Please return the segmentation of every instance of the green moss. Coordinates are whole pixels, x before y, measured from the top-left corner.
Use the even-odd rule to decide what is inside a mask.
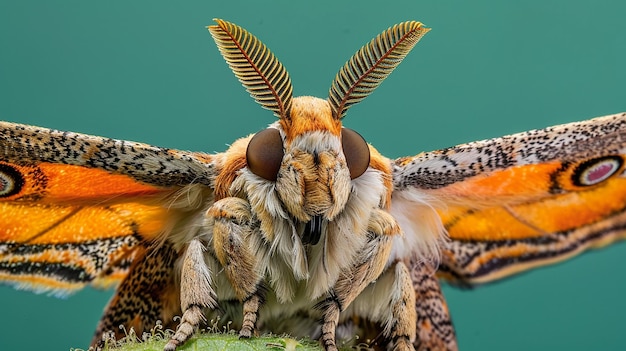
[[[321,349],[318,343],[313,341],[296,340],[288,337],[270,336],[265,336],[242,341],[235,333],[221,334],[205,333],[193,338],[184,344],[179,350],[184,351],[208,350],[215,351],[266,351],[270,350],[303,351],[319,351]],[[124,342],[121,347],[107,348],[112,351],[161,351],[167,342],[167,340],[154,338],[141,342]]]
[[[323,350],[318,341],[307,339],[296,339],[286,336],[267,335],[248,339],[240,339],[234,331],[228,332],[203,332],[193,337],[177,350],[184,351],[284,351],[319,351]],[[142,338],[140,338],[131,331],[128,336],[118,341],[111,341],[105,345],[103,351],[162,351],[164,347],[171,335],[171,331],[156,330]],[[344,347],[340,350],[372,350],[366,345],[357,345],[359,346]],[[74,351],[85,351],[80,349],[74,349]]]
[[[318,341],[309,339],[296,339],[286,335],[265,335],[248,339],[240,339],[236,331],[232,330],[227,326],[221,328],[216,325],[202,331],[194,336],[177,350],[182,351],[306,351],[322,351],[323,349]],[[119,340],[111,338],[105,343],[103,351],[162,351],[166,344],[173,334],[173,330],[165,330],[160,323],[148,333],[138,337],[133,330],[128,331],[125,337]],[[374,349],[365,343],[357,344],[358,337],[355,338],[350,345],[338,345],[341,351],[370,351]],[[71,351],[85,351],[81,349],[74,349]]]

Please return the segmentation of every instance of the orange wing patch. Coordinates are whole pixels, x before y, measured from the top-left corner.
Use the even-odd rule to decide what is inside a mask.
[[[588,225],[603,219],[626,208],[626,178],[614,176],[623,172],[623,162],[615,163],[616,158],[612,156],[595,159],[577,164],[566,165],[556,162],[543,164],[518,166],[498,171],[488,175],[475,177],[437,191],[450,199],[463,198],[463,203],[454,204],[439,213],[451,238],[458,240],[516,240],[544,236],[550,233],[562,232]]]
[[[4,217],[0,226],[0,242],[15,242],[27,244],[49,244],[72,243],[131,235],[141,233],[141,237],[145,239],[152,239],[158,235],[163,227],[166,210],[162,207],[133,202],[129,203],[121,203],[103,206],[95,205],[82,205],[78,206],[64,205],[7,203],[0,203],[0,212]]]
[[[90,200],[97,199],[110,200],[115,197],[134,197],[161,193],[163,190],[156,187],[139,183],[128,176],[115,174],[100,169],[61,164],[45,163],[34,165],[17,165],[4,162],[0,162],[0,201],[27,200],[48,203],[56,203],[66,201],[75,201],[83,199]]]
[[[564,260],[589,248],[603,246],[626,237],[626,182],[623,156],[610,155],[569,163],[554,162],[541,164],[517,166],[470,178],[437,190],[439,194],[444,194],[449,207],[445,209],[439,209],[439,213],[452,241],[445,245],[439,275],[451,281],[462,281],[466,283],[484,283],[536,267]]]
[[[162,205],[164,199],[176,189],[158,187],[142,184],[127,176],[112,174],[106,171],[78,166],[59,164],[17,165],[0,161],[0,280],[12,283],[18,287],[44,291],[65,292],[80,288],[87,283],[105,286],[118,281],[124,277],[135,255],[143,251],[142,242],[147,242],[161,234],[167,219],[167,208]]]

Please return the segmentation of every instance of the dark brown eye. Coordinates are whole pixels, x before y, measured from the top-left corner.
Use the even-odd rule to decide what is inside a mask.
[[[248,145],[246,153],[246,157],[248,168],[255,174],[265,179],[272,181],[276,180],[284,154],[282,139],[278,130],[273,128],[268,128],[257,133],[253,136]]]
[[[366,171],[369,166],[370,160],[370,155],[369,148],[363,137],[355,131],[347,128],[342,128],[342,146],[348,168],[349,168],[351,180],[361,176]]]

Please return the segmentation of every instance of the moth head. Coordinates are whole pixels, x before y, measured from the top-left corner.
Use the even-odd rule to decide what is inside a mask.
[[[294,98],[293,105],[289,119],[284,119],[279,122],[279,127],[272,126],[255,134],[250,141],[246,153],[247,165],[254,174],[271,181],[277,181],[282,162],[286,152],[292,157],[296,154],[303,152],[312,157],[314,163],[330,166],[327,162],[319,159],[321,155],[330,153],[339,157],[339,161],[347,167],[351,179],[355,179],[364,173],[369,166],[370,158],[369,147],[364,138],[357,132],[351,129],[342,127],[340,122],[331,118],[330,106],[326,100],[306,96]]]
[[[290,115],[253,136],[246,151],[247,166],[251,172],[266,180],[276,182],[276,189],[282,202],[290,213],[299,220],[306,223],[316,216],[331,220],[342,211],[348,199],[351,188],[351,180],[360,176],[368,169],[370,162],[369,147],[363,138],[355,131],[342,127],[340,120],[333,117],[328,101],[312,97],[299,97],[293,99]]]
[[[246,150],[246,164],[249,171],[266,181],[275,183],[274,190],[290,216],[305,224],[303,241],[315,244],[319,239],[323,223],[332,220],[343,211],[350,197],[353,181],[363,175],[370,166],[370,147],[357,132],[342,127],[342,120],[349,108],[369,95],[394,69],[428,30],[421,23],[413,21],[401,23],[384,31],[355,53],[340,70],[332,83],[327,100],[310,97],[293,98],[291,80],[284,67],[261,41],[239,26],[222,20],[216,20],[217,25],[208,27],[227,63],[250,94],[261,106],[274,112],[279,120],[252,137]]]

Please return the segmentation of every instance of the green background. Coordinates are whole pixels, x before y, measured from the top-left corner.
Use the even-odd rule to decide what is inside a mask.
[[[290,71],[296,95],[326,96],[330,82],[341,65],[362,45],[391,24],[410,19],[419,20],[433,28],[389,79],[370,97],[350,111],[344,122],[391,158],[472,141],[626,110],[626,31],[623,25],[626,1],[552,1],[326,1],[224,1],[220,5],[209,1],[0,1],[0,119],[196,151],[217,152],[238,137],[254,132],[273,121],[273,115],[254,104],[226,66],[205,27],[215,16],[238,23],[262,39]],[[470,291],[445,288],[462,350],[623,350],[626,343],[626,287],[621,269],[626,262],[626,245],[620,244],[573,260]],[[112,293],[88,288],[64,300],[0,286],[0,350],[61,350],[87,346],[102,309]]]

